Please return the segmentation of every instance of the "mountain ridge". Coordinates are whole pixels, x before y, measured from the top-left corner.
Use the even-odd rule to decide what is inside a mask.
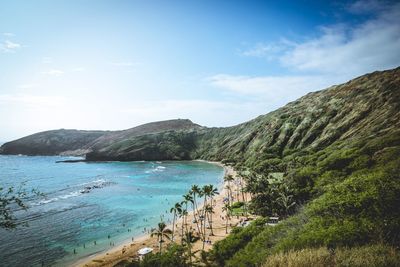
[[[267,167],[269,159],[281,158],[297,151],[323,148],[339,141],[363,138],[374,138],[387,132],[399,129],[400,91],[400,67],[390,70],[378,71],[361,76],[340,85],[335,85],[323,90],[309,93],[298,99],[289,103],[278,109],[243,123],[234,126],[209,128],[195,124],[188,120],[173,120],[150,123],[120,131],[106,132],[81,146],[74,151],[83,151],[88,161],[95,160],[176,160],[199,159],[216,160],[242,164],[254,163],[262,168]],[[17,140],[2,145],[3,153],[8,151],[3,148],[12,146]]]

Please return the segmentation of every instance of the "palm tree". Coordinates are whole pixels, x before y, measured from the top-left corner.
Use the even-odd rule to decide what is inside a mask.
[[[225,210],[226,218],[226,224],[225,226],[226,230],[226,234],[228,234],[228,225],[230,217],[232,211],[232,207],[228,204],[230,203],[225,203],[223,208],[222,209],[224,212]]]
[[[289,193],[287,192],[279,192],[279,196],[277,200],[277,201],[283,209],[284,213],[284,217],[288,217],[286,216],[289,215],[289,212],[292,207],[296,205],[296,202],[291,199],[293,199],[293,195],[289,195]]]
[[[218,189],[214,187],[214,186],[210,184],[209,187],[210,187],[209,194],[209,195],[212,200],[214,196],[218,194],[219,194]]]
[[[164,243],[164,238],[169,239],[170,239],[170,235],[172,235],[172,231],[170,229],[166,228],[166,224],[164,222],[160,222],[159,224],[158,222],[158,228],[156,228],[152,229],[151,233],[151,237],[153,237],[155,234],[157,237],[157,239],[159,243],[159,251],[161,254],[162,246],[163,241]]]
[[[243,177],[239,176],[239,190],[242,196],[242,201],[245,202],[244,188],[243,185],[244,184]]]
[[[228,182],[228,184],[226,188],[228,189],[228,201],[230,205],[232,203],[230,203],[232,196],[231,182],[234,181],[234,177],[232,175],[228,175],[224,177],[224,181],[227,182]]]
[[[187,209],[182,209],[181,213],[180,214],[182,218],[181,231],[181,243],[183,244],[184,231],[185,223],[186,219],[188,214]],[[182,202],[181,203],[181,204],[185,204],[185,201],[184,201]],[[187,223],[186,225],[186,231],[187,229]]]
[[[196,195],[201,196],[202,193],[200,187],[197,185],[192,185],[190,192],[193,196],[193,203],[192,201],[193,209],[194,219],[196,223],[197,229],[200,236],[201,233],[198,220],[197,217],[198,210],[197,205]]]
[[[193,196],[194,206],[196,212],[197,210],[197,205],[196,196],[200,196],[201,194],[201,188],[197,185],[192,185],[190,192]]]
[[[211,233],[209,234],[212,236],[214,235],[212,225],[212,215],[214,212],[213,206],[209,204],[207,204],[206,209],[206,214],[208,214],[208,220]]]
[[[202,195],[204,196],[203,203],[203,208],[201,221],[202,235],[203,238],[202,239],[203,243],[202,248],[204,250],[206,234],[206,212],[207,198],[210,194],[211,189],[210,185],[204,185],[202,188]]]
[[[175,203],[174,208],[173,206],[170,210],[171,214],[172,212],[174,213],[173,218],[172,236],[172,241],[174,241],[174,237],[175,225],[177,214],[180,214],[182,211],[182,207],[180,203]]]
[[[228,202],[231,206],[232,194],[232,189],[230,185],[229,184],[225,186],[226,191],[227,189],[227,194],[228,196],[227,195],[228,201]]]
[[[193,198],[191,194],[189,193],[190,194],[183,195],[184,200],[185,201],[181,202],[185,204],[185,210],[188,211],[188,203],[192,203],[193,206]],[[187,232],[187,215],[185,218],[185,222],[186,230]]]
[[[210,217],[210,223],[211,235],[215,235],[213,234],[212,223],[212,214],[214,213],[213,210],[213,199],[215,195],[219,194],[218,190],[212,185],[210,185],[209,198],[210,196],[211,202],[211,210],[210,210],[211,212],[209,213]]]
[[[245,188],[242,186],[241,185],[241,190],[243,202],[244,203],[243,205],[244,215],[247,217],[248,216],[247,211],[247,201]]]

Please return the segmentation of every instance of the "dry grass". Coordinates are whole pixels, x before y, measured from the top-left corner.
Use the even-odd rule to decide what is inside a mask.
[[[319,267],[332,266],[332,256],[326,248],[320,248],[316,249],[305,249],[297,251],[291,251],[287,253],[279,253],[271,256],[267,258],[266,262],[263,267],[284,267],[282,266],[291,267],[307,267],[312,266]]]
[[[337,266],[344,267],[367,267],[365,266],[377,267],[390,266],[395,267],[400,266],[400,253],[395,248],[383,245],[372,245],[353,248],[341,248],[331,252],[325,248],[306,249],[284,253],[280,253],[269,256],[266,260],[264,267],[310,267],[308,266],[321,267]]]

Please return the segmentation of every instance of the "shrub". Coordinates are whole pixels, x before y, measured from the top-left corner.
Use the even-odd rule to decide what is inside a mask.
[[[244,228],[235,228],[231,233],[231,234],[224,239],[215,243],[211,252],[211,257],[215,262],[219,266],[225,266],[225,261],[229,259],[237,252],[244,247],[256,236],[260,233],[265,226],[266,219],[257,219],[248,226]]]
[[[185,248],[181,246],[177,245],[171,245],[166,251],[162,253],[150,254],[145,257],[140,263],[140,267],[185,267],[189,266],[189,262],[188,258],[185,254]]]
[[[237,208],[241,208],[244,204],[244,202],[239,201],[234,203],[231,205],[231,208],[236,209]]]

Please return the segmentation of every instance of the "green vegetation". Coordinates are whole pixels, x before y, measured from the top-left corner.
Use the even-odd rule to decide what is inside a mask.
[[[8,230],[16,228],[18,226],[25,226],[28,224],[17,220],[17,218],[14,213],[19,209],[26,210],[29,208],[26,203],[26,199],[33,196],[39,195],[43,196],[43,194],[38,191],[34,189],[27,191],[25,187],[25,184],[21,184],[18,188],[12,187],[5,188],[0,185],[0,228],[6,229]]]
[[[161,254],[162,250],[162,244],[164,241],[165,243],[164,238],[169,239],[171,239],[172,232],[170,229],[166,228],[166,224],[164,222],[160,222],[159,224],[158,222],[158,228],[156,228],[152,229],[151,233],[151,237],[156,236],[159,244],[159,251]]]
[[[229,237],[217,243],[210,255],[220,266],[258,266],[264,263],[268,257],[276,261],[285,253],[290,252],[290,256],[303,255],[297,260],[306,262],[309,249],[317,248],[341,251],[351,256],[359,246],[365,246],[366,251],[373,250],[376,244],[385,244],[391,246],[390,250],[393,256],[387,263],[389,267],[394,258],[399,257],[399,252],[396,248],[400,245],[400,186],[400,134],[397,130],[394,133],[383,135],[376,139],[353,142],[339,142],[324,149],[296,157],[295,163],[292,155],[281,160],[288,165],[281,183],[269,183],[266,175],[257,175],[249,176],[248,190],[254,194],[251,206],[253,212],[264,216],[273,213],[282,217],[289,217],[276,226],[259,226],[259,231],[251,231],[253,226],[233,232]],[[279,196],[283,191],[297,205],[292,211],[286,212],[279,200]],[[365,266],[387,266],[379,264],[378,254],[374,254],[375,259]],[[317,264],[323,265],[325,258],[316,258]],[[361,259],[354,259],[354,265],[362,266]],[[344,256],[343,262],[337,262],[337,266],[346,266]],[[269,266],[286,266],[284,261],[281,265],[266,265]],[[245,233],[245,241],[242,240]]]

